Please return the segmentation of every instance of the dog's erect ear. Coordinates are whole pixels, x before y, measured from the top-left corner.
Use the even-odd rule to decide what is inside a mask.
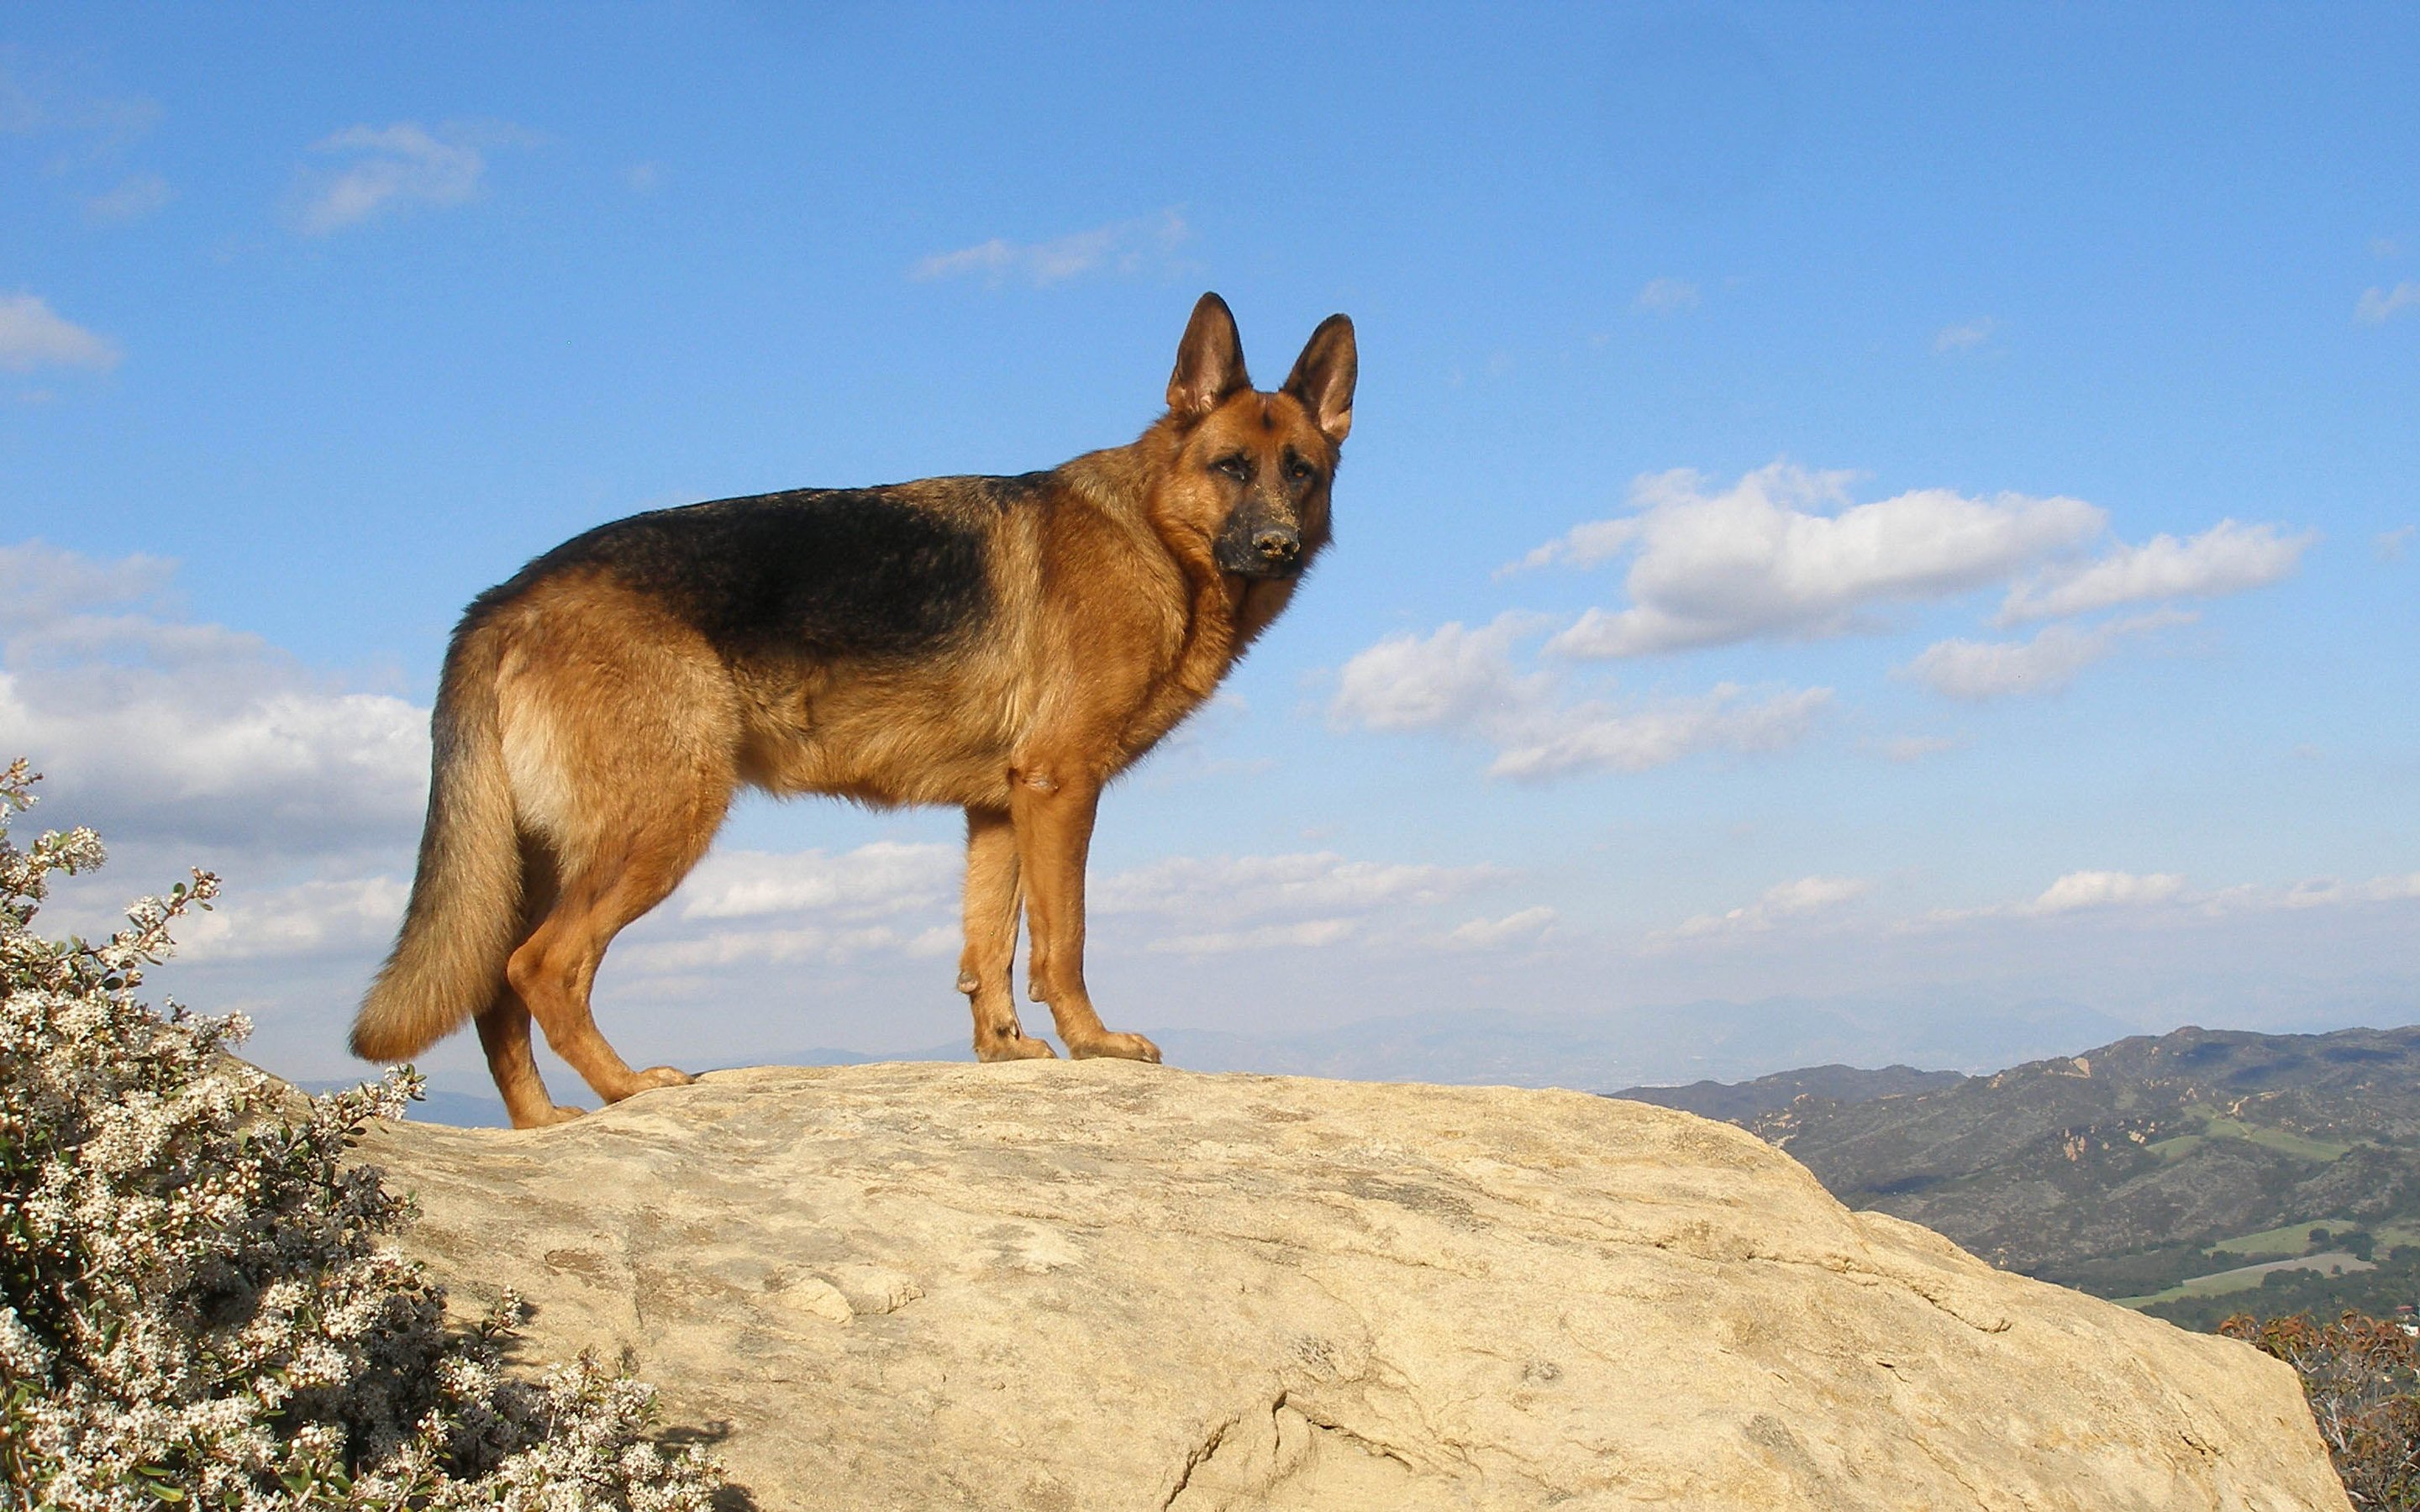
[[[1168,391],[1168,405],[1172,413],[1198,419],[1233,393],[1250,387],[1235,322],[1225,301],[1215,291],[1203,294],[1194,308],[1179,349]]]
[[[1324,320],[1310,338],[1281,390],[1304,403],[1321,430],[1333,441],[1342,443],[1351,429],[1354,394],[1357,378],[1357,352],[1353,324],[1345,315],[1336,314]]]

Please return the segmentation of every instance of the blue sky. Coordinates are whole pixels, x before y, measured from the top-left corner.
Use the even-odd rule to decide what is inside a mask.
[[[262,1059],[300,1076],[343,1074],[339,1032],[408,881],[437,659],[463,602],[567,534],[640,508],[792,486],[1031,469],[1127,439],[1152,417],[1191,300],[1220,290],[1266,383],[1330,310],[1357,319],[1363,371],[1331,555],[1218,706],[1109,797],[1095,855],[1095,985],[1113,1024],[1272,1037],[1401,1013],[1668,1026],[1707,1002],[1844,1004],[1878,1027],[1852,1054],[1988,1060],[1999,1014],[2056,1002],[2115,1027],[2318,1027],[2420,1018],[2420,19],[2405,8],[1640,7],[1496,9],[489,8],[126,8],[12,7],[0,25],[0,736],[51,773],[44,821],[101,824],[118,859],[58,905],[81,921],[197,862],[225,874],[228,903],[163,979],[195,1004],[254,1012]],[[750,804],[691,887],[630,933],[599,984],[599,1016],[633,1057],[740,1060],[816,1045],[878,1052],[954,1041],[953,816]]]

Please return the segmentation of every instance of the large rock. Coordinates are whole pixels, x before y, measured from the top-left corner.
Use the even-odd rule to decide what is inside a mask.
[[[1573,1093],[1202,1074],[1097,1061],[724,1072],[546,1132],[380,1127],[365,1147],[425,1207],[410,1246],[469,1297],[513,1286],[537,1304],[531,1346],[542,1357],[594,1348],[660,1385],[667,1426],[718,1428],[720,1456],[763,1508],[1357,1509],[1500,1508],[2312,1509],[2348,1507],[2288,1368],[2236,1342],[2187,1333],[2084,1295],[1992,1270],[1920,1227],[1843,1209],[1797,1164],[1740,1130],[1668,1110]]]

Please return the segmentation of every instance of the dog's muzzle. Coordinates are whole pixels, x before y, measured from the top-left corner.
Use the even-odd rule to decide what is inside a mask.
[[[1249,531],[1230,531],[1220,537],[1213,554],[1220,570],[1250,578],[1278,579],[1291,578],[1301,569],[1302,545],[1299,531],[1281,526],[1264,525]]]

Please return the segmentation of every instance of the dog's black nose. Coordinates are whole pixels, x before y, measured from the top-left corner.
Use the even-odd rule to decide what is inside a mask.
[[[1264,560],[1274,563],[1290,563],[1300,552],[1300,539],[1296,532],[1276,528],[1264,528],[1253,535],[1253,548]]]

